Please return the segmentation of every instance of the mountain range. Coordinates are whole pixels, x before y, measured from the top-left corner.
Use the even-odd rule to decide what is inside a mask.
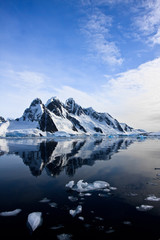
[[[99,135],[128,135],[144,133],[144,130],[137,130],[131,127],[124,123],[120,123],[109,114],[107,113],[102,113],[95,111],[92,107],[87,108],[83,108],[75,102],[73,98],[67,99],[65,103],[62,103],[57,97],[53,97],[48,100],[45,105],[39,98],[34,99],[28,108],[26,109],[21,117],[14,120],[5,121],[4,117],[0,117],[0,137],[19,137],[46,136],[60,136],[65,137],[73,135],[92,135],[94,134]]]

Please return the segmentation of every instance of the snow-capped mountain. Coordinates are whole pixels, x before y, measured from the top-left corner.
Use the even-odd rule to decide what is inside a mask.
[[[47,136],[52,134],[57,135],[66,136],[66,134],[72,135],[79,134],[88,134],[86,135],[95,134],[99,134],[108,135],[112,134],[116,135],[133,134],[137,134],[141,132],[130,127],[126,124],[121,124],[115,119],[107,113],[101,113],[97,112],[92,108],[83,108],[75,102],[73,98],[70,98],[66,100],[65,104],[55,97],[50,98],[45,105],[42,103],[41,99],[37,98],[33,100],[28,109],[26,109],[21,117],[11,121],[6,122],[2,122],[0,126],[0,137],[2,135],[1,130],[3,130],[3,137],[6,131],[6,136]]]

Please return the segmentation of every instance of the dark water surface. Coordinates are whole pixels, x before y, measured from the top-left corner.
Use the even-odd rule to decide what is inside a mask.
[[[0,213],[17,209],[21,209],[21,212],[15,216],[0,216],[0,240],[11,236],[15,239],[61,239],[59,240],[77,239],[160,239],[160,200],[160,168],[160,139],[115,138],[87,137],[86,138],[54,141],[41,139],[0,139]],[[73,180],[76,182],[82,179],[89,183],[99,180],[105,181],[117,189],[106,192],[103,189],[90,192],[92,196],[84,196],[72,190],[68,190],[65,186],[69,181]],[[36,230],[32,232],[27,223],[28,215],[33,212],[41,212],[43,221],[41,225]],[[73,217],[68,211],[75,208],[79,205],[82,205],[82,212]],[[143,204],[154,206],[150,211],[139,211],[135,208]],[[157,197],[156,201],[150,201],[145,199],[152,194]],[[67,198],[70,196],[75,197],[74,202]],[[47,197],[48,202],[40,202]]]

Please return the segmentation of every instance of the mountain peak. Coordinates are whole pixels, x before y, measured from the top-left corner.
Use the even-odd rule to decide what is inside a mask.
[[[52,102],[57,101],[61,102],[60,101],[57,97],[58,96],[53,96],[55,97],[51,97],[46,103],[45,105],[46,107]]]
[[[81,106],[77,104],[73,98],[70,98],[66,100],[65,107],[69,113],[80,116],[80,115],[84,113],[84,112]]]
[[[36,106],[38,104],[42,104],[42,102],[40,98],[35,98],[32,102],[30,106],[31,107],[32,106]]]

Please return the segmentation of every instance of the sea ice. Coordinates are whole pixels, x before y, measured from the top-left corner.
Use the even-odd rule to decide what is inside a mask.
[[[78,214],[82,212],[82,206],[80,205],[79,204],[75,210],[70,209],[72,210],[69,210],[69,213],[74,217]]]
[[[8,211],[2,212],[1,211],[0,216],[15,216],[23,210],[20,209],[16,209],[12,211]]]
[[[153,201],[160,201],[160,198],[159,198],[154,195],[150,195],[144,200]]]
[[[107,188],[111,187],[110,186],[110,184],[104,181],[95,181],[92,183],[83,182],[83,180],[79,180],[76,185],[75,183],[74,185],[74,181],[70,181],[67,185],[66,183],[66,187],[71,188],[71,189],[81,193],[81,192],[85,192],[95,190]]]
[[[139,211],[147,211],[152,209],[153,207],[154,206],[146,205],[140,205],[142,206],[138,206],[135,208]]]
[[[28,216],[28,222],[33,232],[40,224],[41,226],[42,220],[42,213],[40,212],[32,212],[34,213],[30,213]]]

